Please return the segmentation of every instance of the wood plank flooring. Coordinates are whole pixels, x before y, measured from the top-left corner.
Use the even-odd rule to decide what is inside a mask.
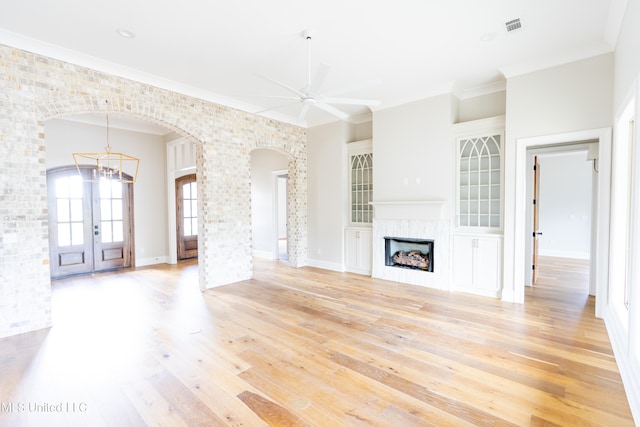
[[[194,262],[54,281],[52,297],[54,328],[0,340],[0,425],[5,426],[520,426],[632,426],[633,421],[603,322],[594,318],[594,300],[577,283],[584,280],[584,269],[560,260],[546,260],[537,287],[527,290],[526,305],[504,303],[493,299],[446,292],[312,268],[291,269],[281,263],[255,259],[254,279],[205,291],[198,289],[197,268]]]

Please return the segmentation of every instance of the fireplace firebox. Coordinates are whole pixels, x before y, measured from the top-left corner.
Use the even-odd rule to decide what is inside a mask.
[[[397,237],[384,237],[385,243],[385,265],[387,266],[433,272],[434,268],[433,258],[434,244],[433,240]]]

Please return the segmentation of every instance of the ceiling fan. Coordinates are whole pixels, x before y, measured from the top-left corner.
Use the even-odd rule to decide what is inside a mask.
[[[290,99],[296,101],[293,103],[269,108],[258,112],[258,114],[266,111],[284,107],[292,104],[301,103],[302,107],[298,115],[298,122],[302,122],[310,108],[314,107],[325,111],[343,120],[347,119],[350,115],[330,104],[370,106],[376,106],[380,104],[379,100],[352,98],[336,97],[327,96],[321,93],[321,88],[328,73],[330,67],[325,64],[320,64],[312,80],[311,69],[311,35],[309,30],[304,30],[301,35],[307,40],[307,85],[301,89],[297,89],[288,85],[265,76],[260,76],[265,79],[287,90],[293,94],[292,96],[268,96],[268,98]],[[356,86],[333,93],[341,93],[347,91],[369,86],[377,82],[364,82]]]

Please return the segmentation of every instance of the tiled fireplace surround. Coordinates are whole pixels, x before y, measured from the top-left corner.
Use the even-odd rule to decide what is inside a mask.
[[[451,220],[446,217],[446,201],[394,201],[392,202],[374,202],[374,217],[372,231],[372,277],[387,280],[445,290],[449,290],[450,252],[450,240]],[[399,268],[385,265],[385,237],[392,237],[434,240],[434,272]]]

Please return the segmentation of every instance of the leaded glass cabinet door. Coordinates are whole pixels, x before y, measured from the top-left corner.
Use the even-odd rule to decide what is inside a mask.
[[[496,229],[502,228],[501,218],[502,134],[492,134],[491,135],[463,138],[458,139],[458,197],[457,226],[462,227]]]
[[[372,201],[373,181],[373,164],[372,153],[365,153],[352,155],[350,159],[351,167],[350,171],[351,179],[351,191],[350,195],[351,207],[351,224],[371,224],[373,217],[372,205],[369,203]]]

